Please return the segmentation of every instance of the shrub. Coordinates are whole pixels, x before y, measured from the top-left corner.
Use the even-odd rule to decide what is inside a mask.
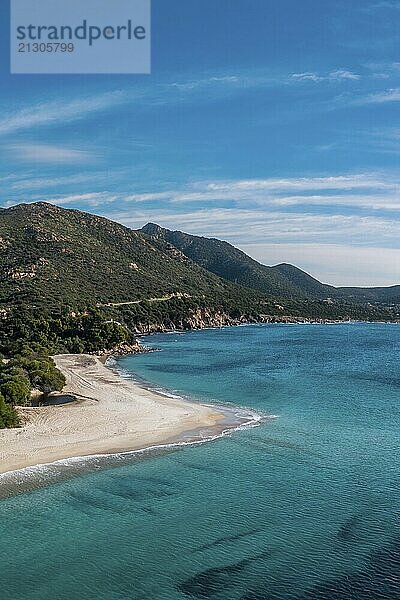
[[[6,403],[4,398],[0,393],[0,429],[6,428],[19,427],[20,425],[20,420],[17,413],[14,408],[10,405]]]
[[[26,405],[29,403],[31,388],[29,380],[25,377],[21,375],[14,375],[0,385],[0,391],[7,403],[13,405]]]
[[[36,361],[32,361],[36,363],[35,368],[29,371],[30,379],[33,386],[41,391],[45,394],[49,394],[53,391],[61,391],[65,385],[66,380],[64,376],[55,366],[54,362],[50,359],[46,360]]]

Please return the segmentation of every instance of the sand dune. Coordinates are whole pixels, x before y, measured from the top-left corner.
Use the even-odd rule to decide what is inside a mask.
[[[58,368],[63,372],[67,380],[63,393],[75,396],[76,402],[54,406],[18,409],[25,423],[22,429],[0,430],[0,473],[72,457],[139,449],[168,442],[183,433],[216,426],[225,419],[224,413],[204,405],[167,397],[145,389],[133,382],[122,378],[116,373],[106,367],[95,357],[88,355],[61,355],[54,357]]]

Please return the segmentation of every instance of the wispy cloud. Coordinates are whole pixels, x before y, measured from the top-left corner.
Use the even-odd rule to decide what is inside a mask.
[[[396,102],[400,101],[400,88],[395,88],[370,94],[361,98],[355,100],[355,104],[380,104],[392,102]]]
[[[46,144],[32,144],[22,143],[20,144],[12,144],[7,146],[8,153],[11,153],[12,157],[18,160],[32,163],[78,164],[94,162],[98,156],[95,153],[83,150],[79,150],[71,148]]]
[[[208,74],[202,77],[192,78],[188,77],[173,81],[164,81],[153,87],[130,88],[113,91],[76,99],[66,100],[62,99],[21,108],[4,115],[0,120],[0,135],[7,135],[37,127],[49,127],[83,120],[94,114],[134,102],[140,102],[144,105],[152,106],[157,105],[179,103],[192,97],[200,97],[205,101],[210,102],[216,97],[244,91],[253,88],[266,88],[284,86],[291,83],[309,81],[320,82],[325,81],[338,82],[346,80],[355,81],[361,79],[360,75],[350,70],[338,68],[326,74],[320,74],[312,72],[296,73],[270,73],[265,70],[244,71],[235,73]]]
[[[320,177],[255,179],[219,181],[213,182],[208,181],[191,183],[181,189],[143,194],[131,195],[129,200],[146,202],[164,200],[176,204],[231,201],[256,205],[262,204],[280,206],[300,205],[327,206],[341,205],[370,208],[390,208],[394,210],[400,209],[400,183],[395,179],[380,174],[355,174]]]
[[[341,69],[337,69],[339,70],[333,71],[328,76],[330,80],[356,80],[354,81],[361,79],[360,75],[350,71]]]
[[[386,10],[400,10],[400,2],[397,0],[381,0],[371,4],[368,4],[361,9],[365,12],[372,12]]]
[[[67,206],[89,208],[111,205],[115,203],[130,203],[134,202],[138,203],[147,201],[149,195],[145,194],[134,195],[122,192],[98,191],[94,192],[89,192],[73,194],[49,196],[48,194],[44,194],[38,195],[37,193],[23,200],[26,202],[31,203],[39,201],[45,201],[51,204],[62,206]],[[18,200],[10,200],[3,204],[7,207],[17,204]],[[161,199],[164,195],[160,194]]]
[[[374,78],[383,79],[387,79],[394,76],[398,76],[400,73],[400,62],[389,62],[372,62],[365,64],[365,68],[369,71]]]
[[[48,103],[42,103],[15,111],[5,116],[0,119],[0,135],[4,135],[9,134],[39,126],[43,127],[66,123],[84,119],[91,114],[106,110],[117,105],[127,102],[127,95],[122,91],[115,91],[85,98],[68,101],[61,100]]]
[[[24,170],[22,175],[16,173],[6,178],[0,178],[0,186],[4,185],[8,190],[17,191],[43,190],[44,195],[49,188],[62,188],[76,186],[88,188],[89,184],[92,189],[96,187],[103,189],[111,184],[117,185],[123,179],[132,178],[132,169],[124,167],[123,168],[105,169],[101,171],[97,170],[82,170],[75,169],[73,173],[54,177],[37,177],[38,171],[35,169],[28,171]]]
[[[398,246],[400,223],[389,218],[349,215],[325,215],[301,213],[273,212],[266,210],[234,209],[216,208],[187,212],[169,212],[164,208],[157,211],[144,209],[133,212],[128,210],[115,213],[111,217],[129,227],[138,228],[148,221],[154,221],[167,228],[180,230],[199,235],[227,240],[263,263],[269,265],[286,262],[299,266],[325,282],[337,285],[392,285],[400,282],[400,250]]]
[[[281,178],[192,182],[176,188],[137,193],[121,190],[113,193],[104,191],[92,190],[85,194],[72,194],[52,196],[43,192],[41,198],[57,204],[69,204],[84,202],[87,206],[117,203],[134,203],[158,205],[169,205],[173,207],[195,204],[231,204],[238,207],[245,205],[253,207],[268,206],[275,209],[297,206],[330,208],[344,206],[349,209],[400,210],[400,181],[390,173],[327,176],[323,177]],[[13,189],[24,191],[58,187],[68,184],[68,177],[45,180],[14,182],[9,186]],[[97,182],[98,186],[107,181],[107,177],[90,173],[72,177],[70,183],[85,188]],[[37,199],[36,192],[32,198]]]
[[[31,203],[39,201],[43,201],[60,206],[66,206],[70,205],[74,206],[83,204],[87,207],[92,207],[103,206],[113,202],[120,197],[107,191],[102,192],[90,192],[82,194],[72,194],[68,196],[62,196],[54,198],[44,198],[41,196],[32,197],[24,202]],[[9,207],[18,203],[11,200],[4,204],[5,207]]]
[[[138,228],[148,221],[155,221],[166,227],[227,240],[269,265],[278,262],[292,262],[330,283],[343,284],[394,284],[400,281],[400,252],[399,248],[400,220],[384,210],[400,210],[400,191],[397,179],[390,173],[361,174],[314,177],[256,179],[194,182],[175,189],[133,194],[128,192],[90,191],[40,198],[61,206],[93,210],[98,214],[120,222],[129,227]],[[354,274],[354,264],[351,270],[345,266],[355,258],[357,280]],[[364,208],[375,208],[374,214],[364,212]]]
[[[98,188],[112,176],[98,173],[75,175],[68,183],[68,177],[51,179],[27,180],[12,182],[9,188],[26,192],[30,189],[35,193],[30,198],[36,201],[38,189],[55,188],[70,184],[79,187],[79,193],[51,195],[43,192],[41,199],[60,205],[81,203],[90,206],[110,205],[114,203],[120,205],[132,203],[157,206],[167,205],[176,210],[180,206],[212,204],[216,206],[223,205],[258,207],[269,207],[274,210],[298,206],[315,209],[319,207],[325,210],[346,206],[347,209],[400,210],[400,181],[395,175],[387,173],[340,175],[317,177],[253,179],[190,182],[179,187],[136,193],[121,189],[112,193]],[[83,186],[90,189],[83,194],[80,192]]]
[[[397,247],[400,230],[400,223],[389,218],[342,214],[328,215],[299,212],[270,211],[266,209],[230,208],[213,208],[187,212],[171,212],[159,209],[155,215],[155,210],[127,211],[118,211],[111,217],[128,226],[138,227],[148,220],[156,220],[161,225],[195,234],[225,239],[239,245],[265,243],[267,239],[270,243],[293,243],[300,244],[314,242],[323,244],[336,243],[340,244],[352,242],[354,246],[390,246]]]
[[[330,72],[326,74],[321,74],[314,72],[309,72],[293,73],[290,77],[294,80],[306,82],[309,81],[317,83],[321,82],[332,81],[337,81],[346,80],[357,81],[361,79],[361,75],[348,70],[342,69],[338,69]]]
[[[217,86],[235,86],[239,84],[244,84],[244,77],[233,73],[232,75],[218,76],[212,76],[180,82],[173,82],[166,85],[167,88],[174,89],[181,91],[192,92],[192,91]],[[265,79],[256,78],[247,78],[247,82],[252,81],[255,83],[262,81],[266,82]]]
[[[93,192],[82,194],[74,194],[67,196],[46,199],[46,202],[62,206],[79,204],[83,203],[91,207],[94,207],[111,203],[119,199],[119,195],[106,191],[101,192]]]
[[[14,181],[9,184],[9,189],[16,191],[45,190],[49,188],[61,187],[81,184],[96,183],[99,177],[99,174],[87,173],[82,174],[77,174],[66,176],[47,178],[35,177],[33,173],[27,178],[23,178],[16,181],[14,176]],[[101,181],[103,181],[107,178],[107,174],[100,174]],[[2,183],[1,178],[0,183]]]

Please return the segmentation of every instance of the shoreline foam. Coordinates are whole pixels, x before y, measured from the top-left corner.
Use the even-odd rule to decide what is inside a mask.
[[[104,366],[97,358],[89,355],[60,355],[54,359],[68,380],[62,394],[69,393],[77,399],[71,404],[19,409],[26,420],[24,428],[0,431],[0,485],[12,479],[15,486],[20,479],[42,470],[98,460],[102,462],[110,458],[130,457],[181,446],[203,443],[222,437],[235,430],[258,425],[262,418],[253,411],[219,405],[207,405],[145,387],[132,378],[124,378],[118,370]]]

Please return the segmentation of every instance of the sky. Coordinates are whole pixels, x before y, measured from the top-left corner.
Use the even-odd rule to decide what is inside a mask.
[[[1,0],[0,15],[0,206],[8,207],[21,202],[47,201],[66,208],[75,208],[104,216],[136,229],[151,221],[169,228],[229,241],[265,264],[292,263],[332,285],[400,285],[400,0],[152,0],[152,75],[9,75],[9,18],[7,1]]]

